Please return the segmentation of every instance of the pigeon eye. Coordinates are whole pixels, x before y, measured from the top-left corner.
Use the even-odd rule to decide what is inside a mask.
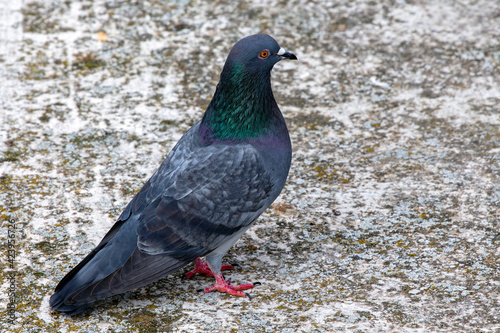
[[[269,55],[269,51],[266,49],[262,51],[261,52],[259,56],[260,59],[264,59],[268,57]]]

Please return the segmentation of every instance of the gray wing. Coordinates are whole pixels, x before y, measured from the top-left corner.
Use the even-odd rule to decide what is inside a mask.
[[[137,230],[138,240],[138,247],[141,251],[152,255],[165,254],[179,260],[191,260],[209,253],[229,240],[233,234],[250,225],[271,203],[275,199],[272,180],[263,165],[260,154],[250,144],[226,146],[188,147],[173,154],[172,159],[184,161],[172,171],[171,167],[165,169],[161,167],[151,180],[151,186],[164,189],[142,213]],[[183,154],[184,158],[176,158],[177,153]]]

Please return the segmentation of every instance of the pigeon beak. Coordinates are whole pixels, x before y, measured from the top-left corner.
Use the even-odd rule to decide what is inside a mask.
[[[293,60],[297,60],[297,57],[292,53],[282,48],[280,48],[280,49],[277,54],[277,55],[287,59]]]

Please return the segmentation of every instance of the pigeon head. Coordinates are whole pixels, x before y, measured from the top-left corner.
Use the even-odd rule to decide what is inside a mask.
[[[252,74],[265,73],[269,72],[277,62],[283,59],[291,59],[295,60],[298,58],[293,54],[280,47],[278,43],[270,36],[265,34],[256,34],[242,39],[235,44],[231,50],[226,61],[223,71],[237,71],[244,71]]]
[[[214,95],[202,120],[200,128],[200,134],[205,141],[211,143],[217,141],[240,141],[251,140],[275,134],[281,131],[287,131],[284,121],[273,95],[270,82],[271,70],[276,63],[284,59],[297,60],[296,56],[282,48],[271,36],[264,34],[256,34],[242,39],[233,46],[227,58]]]

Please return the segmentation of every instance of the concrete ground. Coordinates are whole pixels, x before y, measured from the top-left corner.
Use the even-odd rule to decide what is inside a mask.
[[[263,1],[241,2],[90,0],[29,2],[0,0],[0,242],[0,331],[19,332],[500,332],[500,2],[488,0],[434,1],[413,0]],[[51,311],[47,302],[57,282],[97,244],[132,197],[163,160],[180,136],[202,115],[211,98],[227,53],[234,42],[245,36],[260,32],[271,34],[285,48],[297,54],[299,62],[280,62],[273,71],[274,93],[289,126],[294,152],[289,180],[277,201],[227,254],[226,262],[238,262],[241,266],[226,275],[236,283],[259,281],[263,284],[252,290],[252,301],[218,293],[202,294],[195,291],[214,282],[202,276],[182,282],[182,270],[147,287],[102,301],[85,314],[73,318]]]

